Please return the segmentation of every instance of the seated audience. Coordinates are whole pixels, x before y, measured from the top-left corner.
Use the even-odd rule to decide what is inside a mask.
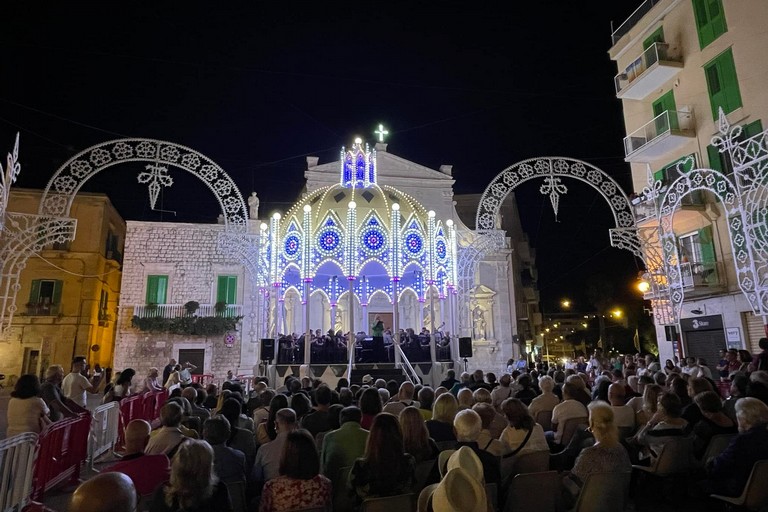
[[[508,421],[508,426],[504,430],[500,438],[506,447],[505,452],[524,453],[535,451],[550,450],[543,430],[540,424],[535,422],[528,409],[519,399],[511,398],[504,401],[502,405],[502,409]]]
[[[330,478],[336,485],[338,472],[342,468],[352,466],[355,460],[363,456],[369,434],[367,430],[362,429],[360,425],[362,414],[357,407],[351,406],[343,409],[340,414],[340,425],[339,429],[327,433],[323,439],[321,454],[321,473]]]
[[[492,405],[498,411],[500,411],[502,402],[508,398],[512,397],[514,393],[513,389],[510,387],[511,377],[509,374],[503,374],[499,380],[499,384],[491,393]]]
[[[234,512],[228,491],[225,485],[221,483],[213,469],[214,456],[213,449],[206,441],[190,440],[179,448],[178,452],[172,463],[170,481],[156,490],[149,512],[206,512],[210,511],[225,512]]]
[[[697,394],[709,391],[715,391],[709,380],[701,377],[692,377],[688,379],[687,388],[687,393],[691,401],[688,405],[684,407],[682,412],[681,417],[687,421],[691,428],[703,418],[699,407],[693,399]]]
[[[231,433],[226,444],[231,448],[241,451],[245,455],[246,461],[246,474],[250,474],[254,464],[257,448],[252,430],[237,427],[239,421],[242,415],[242,403],[235,398],[228,398],[224,402],[219,412],[222,415],[230,422]]]
[[[610,472],[631,473],[632,467],[629,456],[625,448],[620,444],[619,439],[618,429],[614,422],[614,408],[603,402],[592,402],[589,407],[589,427],[595,439],[595,444],[582,450],[576,459],[575,465],[564,480],[565,487],[575,503],[581,488],[590,474],[597,472]]]
[[[330,426],[329,409],[331,404],[332,392],[328,386],[323,384],[318,387],[315,391],[315,400],[317,404],[314,409],[305,416],[301,421],[301,426],[308,431],[314,438],[318,433],[330,430]]]
[[[288,435],[298,428],[297,418],[295,412],[290,408],[285,408],[277,411],[276,418],[276,427],[277,435],[275,439],[259,447],[254,464],[254,479],[258,482],[266,482],[278,476],[281,457]]]
[[[636,424],[635,411],[629,406],[625,404],[625,387],[617,383],[612,383],[608,389],[608,400],[613,411],[613,424],[619,429],[627,429],[628,435],[634,432]]]
[[[419,405],[418,409],[424,421],[431,419],[432,415],[432,409],[435,398],[435,394],[433,388],[426,386],[421,388],[418,393]]]
[[[372,423],[366,447],[365,456],[356,460],[353,465],[349,477],[349,483],[355,493],[357,501],[361,502],[367,498],[398,495],[412,492],[415,479],[415,459],[409,454],[405,453],[403,446],[403,438],[399,423],[396,417],[384,412],[376,416]]]
[[[170,473],[170,461],[166,455],[162,454],[148,455],[144,451],[150,439],[151,428],[149,423],[144,420],[137,419],[130,422],[125,429],[125,452],[119,462],[107,468],[106,471],[123,473],[131,479],[139,496],[151,495],[160,485],[168,480]]]
[[[168,402],[160,409],[160,414],[161,428],[153,432],[144,452],[149,455],[164,454],[170,458],[174,456],[183,443],[191,439],[184,435],[180,428],[183,415],[182,407],[178,403],[172,402]]]
[[[273,389],[266,389],[258,394],[258,403],[252,410],[252,416],[255,426],[258,444],[263,444],[258,441],[259,426],[269,419],[271,402],[276,395]]]
[[[412,406],[420,407],[419,403],[413,400],[415,389],[414,385],[409,381],[404,381],[400,386],[397,396],[389,402],[383,407],[383,412],[385,412],[398,416],[405,407]]]
[[[548,376],[539,377],[539,387],[542,393],[533,399],[528,406],[529,413],[535,420],[540,412],[553,411],[554,407],[560,403],[560,399],[553,392],[555,384],[554,380]]]
[[[359,407],[362,413],[361,426],[364,429],[369,430],[375,417],[382,412],[382,400],[378,390],[375,388],[367,388],[362,393],[359,400]]]
[[[736,434],[738,430],[736,424],[729,417],[724,414],[721,400],[715,392],[711,391],[706,391],[695,396],[694,401],[697,405],[703,417],[693,427],[693,440],[694,456],[700,460],[704,455],[710,441],[715,435],[728,434]]]
[[[105,472],[97,475],[80,484],[70,498],[68,512],[134,512],[137,507],[138,497],[134,486],[129,477],[121,473],[113,472]]]
[[[758,399],[747,397],[738,401],[736,405],[736,411],[739,433],[732,441],[729,446],[708,465],[708,480],[706,484],[707,492],[729,496],[739,496],[744,488],[754,465],[756,461],[768,459],[768,407]]]
[[[659,455],[664,444],[672,439],[684,437],[688,423],[681,417],[682,409],[680,400],[676,394],[668,392],[662,394],[659,400],[657,411],[644,426],[640,427],[635,437],[636,442],[645,448],[640,456],[641,461],[650,463]]]
[[[214,470],[221,481],[225,483],[238,482],[246,482],[246,477],[245,471],[246,466],[245,453],[227,446],[226,443],[231,434],[231,427],[229,422],[223,415],[215,415],[204,422],[203,429],[203,434],[204,440],[210,444],[214,453]]]
[[[320,466],[318,454],[312,436],[305,430],[297,430],[288,434],[284,448],[282,452],[279,467],[279,476],[268,481],[263,488],[259,510],[261,512],[288,512],[300,509],[319,508],[330,510],[332,495],[332,488],[331,481],[319,473]]]
[[[515,393],[515,397],[522,401],[526,406],[530,405],[532,401],[537,395],[537,393],[533,387],[530,375],[526,374],[523,374],[518,377],[517,382],[520,389]]]
[[[211,415],[209,411],[203,407],[197,404],[198,398],[198,391],[194,387],[190,386],[182,389],[182,397],[186,399],[190,405],[190,416],[193,417],[198,418],[201,426],[205,421],[211,417]]]
[[[505,417],[494,409],[494,417],[488,429],[495,440],[498,439],[504,429],[508,425]],[[483,388],[479,388],[473,392],[473,398],[475,403],[472,408],[479,404],[485,404],[492,405],[492,400],[491,393],[487,390]]]
[[[732,377],[729,397],[724,401],[723,405],[724,413],[728,416],[735,422],[737,421],[735,407],[736,403],[741,399],[747,396],[747,387],[749,383],[749,379],[744,375],[736,375]]]
[[[574,382],[583,381],[579,376],[571,376],[563,387],[563,401],[554,408],[551,422],[553,430],[551,433],[547,433],[548,438],[556,449],[561,444],[564,427],[568,420],[576,418],[588,418],[588,412],[583,403],[574,398],[580,394],[580,391],[586,391]],[[572,380],[572,377],[576,378]]]
[[[10,437],[27,432],[40,433],[44,427],[51,423],[48,415],[50,410],[43,399],[39,397],[40,391],[40,385],[37,376],[30,374],[24,374],[16,381],[7,410],[7,424],[6,437]]]
[[[276,415],[279,410],[286,408],[288,408],[288,400],[286,396],[282,394],[276,394],[271,400],[268,409],[269,413],[266,421],[258,424],[255,435],[257,444],[262,445],[276,438]]]
[[[144,379],[142,387],[140,391],[141,393],[152,392],[156,392],[163,391],[164,389],[158,378],[159,373],[159,369],[156,367],[150,367],[149,370],[148,376]]]
[[[475,402],[473,390],[469,388],[460,389],[457,395],[458,409],[459,411],[467,409],[471,409]],[[483,387],[478,389],[484,389]]]
[[[431,439],[438,443],[451,443],[456,441],[456,437],[453,428],[453,421],[458,409],[458,404],[456,399],[452,393],[444,393],[437,398],[433,406],[432,419],[425,422],[427,428]]]
[[[436,459],[439,452],[438,448],[434,441],[429,437],[429,433],[426,426],[419,409],[413,406],[408,406],[400,413],[399,420],[403,437],[404,451],[414,457],[416,463],[428,460],[432,460]]]
[[[472,409],[480,416],[482,423],[482,429],[477,440],[479,446],[484,450],[496,456],[502,456],[507,450],[503,442],[498,439],[503,434],[503,427],[497,436],[490,430],[493,423],[497,416],[495,409],[488,403],[476,403]]]
[[[456,445],[457,449],[465,446],[473,450],[482,463],[486,483],[500,485],[500,462],[498,457],[483,449],[479,446],[477,441],[482,429],[482,421],[479,415],[475,411],[471,410],[458,411],[454,420],[454,429],[456,433],[457,443]]]
[[[644,387],[643,395],[640,399],[640,407],[636,413],[635,417],[636,421],[636,426],[643,425],[657,412],[658,400],[664,390],[661,386],[654,384],[649,384]]]

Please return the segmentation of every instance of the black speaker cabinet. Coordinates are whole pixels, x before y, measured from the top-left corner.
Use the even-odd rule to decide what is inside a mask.
[[[261,339],[261,361],[271,361],[274,359],[275,349],[275,339]]]
[[[465,358],[472,357],[472,341],[471,337],[459,337],[459,358]]]

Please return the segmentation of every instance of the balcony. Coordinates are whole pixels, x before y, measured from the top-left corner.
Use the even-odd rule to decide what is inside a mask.
[[[658,160],[672,152],[679,150],[695,138],[693,113],[689,111],[665,111],[640,128],[624,138],[625,156],[625,162],[645,163]]]
[[[660,0],[644,0],[641,4],[619,27],[612,32],[611,40],[613,45],[614,45],[638,23]]]
[[[26,304],[26,316],[58,316],[60,309],[60,304],[46,303],[39,303],[35,304],[31,303]]]
[[[720,289],[725,286],[725,274],[722,262],[682,262],[680,266],[683,286],[688,296],[693,295],[710,293]]]
[[[681,57],[672,55],[676,51],[670,51],[670,45],[666,43],[654,43],[627,67],[623,73],[617,74],[614,80],[618,99],[624,99],[641,100],[645,98],[651,93],[658,90],[669,80],[679,73],[683,66]]]
[[[191,316],[189,313],[183,304],[159,304],[155,305],[133,305],[133,315],[142,318],[163,318],[167,319],[187,317],[192,316],[203,317],[215,317],[232,318],[242,316],[243,305],[226,305],[223,309],[217,311],[216,304],[200,304],[197,310]]]

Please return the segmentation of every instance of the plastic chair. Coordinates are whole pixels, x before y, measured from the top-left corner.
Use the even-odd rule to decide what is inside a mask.
[[[541,425],[544,431],[552,431],[552,425],[551,421],[552,417],[552,410],[547,411],[539,411],[536,416],[535,421],[540,425]]]
[[[631,472],[600,472],[590,474],[582,487],[576,504],[572,512],[624,512],[628,498],[631,476]]]
[[[742,493],[739,497],[729,497],[718,495],[710,495],[711,498],[720,500],[732,505],[743,508],[750,511],[755,511],[760,510],[768,504],[768,487],[765,482],[768,482],[768,460],[761,460],[754,464],[749,478]]]
[[[577,418],[571,418],[565,421],[562,426],[562,433],[560,443],[563,446],[567,446],[579,426],[582,425],[587,426],[589,423],[588,417],[579,417]]]
[[[247,502],[245,490],[245,482],[241,481],[226,483],[224,483],[229,493],[234,512],[246,512],[247,506],[246,508]]]
[[[716,435],[711,438],[708,444],[705,452],[701,459],[700,463],[706,464],[711,459],[719,455],[729,446],[731,442],[736,436],[736,434],[719,434],[721,435]]]
[[[549,471],[550,467],[550,452],[547,450],[540,450],[524,453],[510,457],[502,457],[501,462],[501,481],[505,482],[519,474],[524,473],[536,473]]]
[[[544,512],[557,510],[561,485],[561,476],[555,471],[519,474],[512,479],[505,502],[504,512]]]
[[[669,440],[663,446],[658,456],[650,467],[635,465],[632,468],[642,472],[662,477],[672,475],[687,474],[691,468],[692,450],[692,443],[690,438],[684,437],[682,438]]]
[[[395,511],[400,512],[416,512],[416,503],[418,496],[414,493],[393,496],[376,498],[370,498],[363,501],[360,510],[362,512],[391,512]]]
[[[437,463],[437,459],[430,459],[432,460],[427,460],[417,463],[415,467],[415,481],[414,490],[421,491],[427,484],[428,479],[430,476]]]

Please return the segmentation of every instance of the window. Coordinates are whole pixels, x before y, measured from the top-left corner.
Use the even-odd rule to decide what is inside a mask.
[[[643,45],[643,50],[646,50],[651,47],[655,43],[664,43],[664,36],[663,27],[660,27],[652,33],[648,38],[644,40]]]
[[[27,305],[29,315],[56,315],[59,313],[63,283],[61,280],[52,280],[41,279],[32,281],[31,289],[29,298],[29,302]]]
[[[100,322],[105,322],[111,319],[108,310],[108,303],[109,297],[107,291],[102,289],[100,297],[98,316]]]
[[[122,256],[118,249],[119,245],[119,236],[117,235],[110,229],[107,234],[105,245],[105,257],[116,261],[121,262]]]
[[[713,145],[708,145],[707,150],[709,165],[711,169],[717,170],[725,174],[729,174],[733,172],[733,167],[730,159],[730,155],[726,152],[720,153],[717,147]],[[748,139],[763,132],[761,120],[757,120],[753,122],[742,126],[742,132],[738,142]]]
[[[684,282],[688,281],[692,285],[713,285],[719,282],[712,226],[710,225],[691,233],[679,237],[680,264]]]
[[[237,303],[237,276],[227,275],[218,275],[217,287],[216,302],[222,302],[229,305]]]
[[[691,154],[680,158],[666,165],[654,173],[654,181],[661,180],[663,183],[668,184],[673,182],[683,173],[687,173],[696,168],[697,167],[696,154]],[[691,157],[679,171],[678,164],[689,158]]]
[[[656,135],[672,130],[676,130],[679,129],[676,105],[673,91],[670,90],[652,103],[654,119],[666,111],[668,114],[667,118],[663,117],[656,120]]]
[[[742,102],[733,57],[732,50],[730,48],[704,66],[705,76],[709,93],[710,101],[714,120],[717,121],[720,107],[722,107],[726,114],[731,112],[742,106]]]
[[[165,304],[166,300],[168,283],[168,275],[150,275],[147,277],[146,300],[146,304]]]
[[[722,3],[722,0],[693,0],[693,7],[701,50],[728,30],[726,24]]]

